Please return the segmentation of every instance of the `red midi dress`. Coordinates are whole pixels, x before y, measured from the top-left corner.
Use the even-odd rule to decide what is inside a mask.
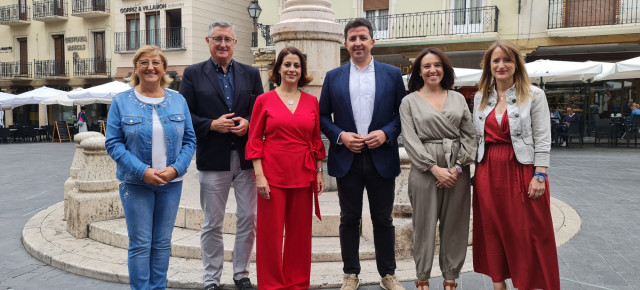
[[[473,210],[473,262],[475,271],[490,276],[495,283],[511,278],[515,288],[522,290],[535,289],[555,290],[560,288],[558,262],[553,225],[550,209],[550,200],[548,179],[545,183],[545,193],[537,199],[530,199],[527,193],[534,171],[534,166],[522,164],[517,161],[511,141],[508,116],[506,111],[499,126],[494,111],[487,116],[485,124],[485,136],[486,152],[484,159],[477,164],[474,179]]]

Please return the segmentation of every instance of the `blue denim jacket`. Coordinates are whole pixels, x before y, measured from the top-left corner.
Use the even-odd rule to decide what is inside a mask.
[[[179,176],[183,176],[190,164],[196,145],[196,139],[189,110],[185,99],[177,92],[165,89],[165,100],[156,105],[149,104],[139,101],[133,89],[118,94],[114,97],[108,114],[105,145],[108,153],[117,164],[117,177],[119,181],[136,184],[144,184],[142,177],[152,162],[152,130],[153,122],[152,118],[153,108],[155,107],[163,127],[167,150],[167,166],[173,166],[177,171]]]

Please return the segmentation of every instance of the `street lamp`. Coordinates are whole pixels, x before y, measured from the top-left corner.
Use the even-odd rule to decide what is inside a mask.
[[[252,0],[251,4],[249,5],[247,9],[250,16],[253,20],[254,31],[252,35],[252,47],[257,47],[258,45],[257,30],[257,20],[260,15],[262,10],[258,3],[258,0]]]

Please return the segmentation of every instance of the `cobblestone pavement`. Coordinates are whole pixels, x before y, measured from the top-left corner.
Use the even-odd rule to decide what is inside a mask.
[[[640,289],[640,168],[638,164],[640,149],[600,147],[596,148],[590,145],[567,148],[553,148],[551,167],[549,171],[552,195],[574,208],[582,218],[582,230],[567,243],[558,248],[562,289]],[[63,200],[63,184],[69,174],[69,168],[75,148],[73,144],[44,143],[0,144],[0,247],[0,289],[129,289],[128,285],[118,284],[82,277],[53,268],[31,257],[24,249],[20,239],[23,226],[33,215],[51,205]],[[473,273],[464,273],[458,281],[460,285],[457,289],[493,289],[489,277]],[[442,289],[442,278],[431,278],[431,289]],[[415,289],[411,281],[402,283],[408,289]],[[366,286],[359,289],[382,289],[378,286]]]

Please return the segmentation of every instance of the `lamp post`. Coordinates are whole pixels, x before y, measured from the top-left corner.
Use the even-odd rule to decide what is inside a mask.
[[[262,10],[258,3],[258,0],[252,0],[251,4],[249,5],[247,9],[250,17],[253,19],[253,23],[254,31],[252,34],[252,47],[258,47],[257,20],[260,15]]]

